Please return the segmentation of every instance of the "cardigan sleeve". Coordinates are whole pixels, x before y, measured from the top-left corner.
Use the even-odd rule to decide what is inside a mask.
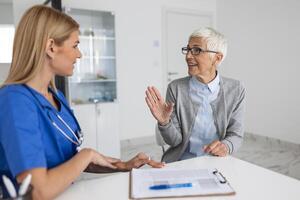
[[[159,124],[158,123],[158,127],[162,137],[166,143],[172,147],[174,147],[178,145],[182,142],[182,138],[181,127],[176,113],[176,106],[177,106],[176,102],[176,98],[172,89],[171,84],[169,84],[166,95],[166,102],[170,102],[174,103],[173,111],[171,115],[171,118],[169,123],[163,126]]]
[[[231,154],[237,151],[240,147],[242,145],[244,132],[244,123],[245,103],[245,89],[240,83],[239,95],[237,95],[237,100],[235,106],[229,119],[225,137],[222,141],[222,142],[226,144],[229,149],[229,154]]]

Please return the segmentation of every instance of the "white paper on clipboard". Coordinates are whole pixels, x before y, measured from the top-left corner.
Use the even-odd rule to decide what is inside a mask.
[[[217,169],[133,169],[131,172],[131,184],[130,195],[132,199],[167,197],[196,196],[226,195],[234,195],[235,192],[226,179]],[[164,189],[150,189],[151,187],[156,186],[163,186],[168,185],[172,186],[181,185],[188,184],[193,185],[190,187],[180,187]]]

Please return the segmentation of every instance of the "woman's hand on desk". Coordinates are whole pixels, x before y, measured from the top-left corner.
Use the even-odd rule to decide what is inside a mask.
[[[117,169],[117,167],[113,164],[115,164],[121,161],[118,159],[113,158],[105,156],[97,152],[98,151],[91,150],[93,154],[91,163],[93,163],[93,164],[109,168],[113,169]]]
[[[124,169],[129,171],[133,169],[134,168],[139,168],[144,165],[146,164],[149,165],[154,168],[160,168],[164,167],[164,163],[155,161],[150,159],[151,158],[144,153],[138,153],[137,155],[130,160],[126,162],[124,162],[124,166],[122,166]]]
[[[134,168],[138,168],[146,164],[151,166],[152,167],[157,168],[161,168],[166,164],[149,159],[150,157],[148,156],[144,153],[138,153],[136,156],[129,160],[125,162],[118,159],[105,156],[100,154],[103,158],[107,162],[114,166],[114,168],[104,166],[103,164],[98,164],[93,162],[89,164],[89,165],[85,170],[85,172],[96,173],[105,173],[120,172],[124,172],[132,170]]]
[[[120,162],[122,161],[119,159],[107,156],[105,156],[106,160],[107,160],[111,163],[115,163]],[[104,155],[103,154],[103,156],[104,156]]]
[[[145,99],[148,106],[151,112],[154,117],[158,122],[161,125],[165,125],[169,123],[171,114],[173,110],[173,103],[166,103],[159,92],[156,88],[152,86],[153,87],[148,87],[146,91],[146,95]]]
[[[213,142],[209,144],[204,146],[203,148],[204,152],[209,153],[216,156],[222,156],[222,157],[227,155],[229,151],[227,146],[225,146],[227,145],[218,140],[217,140],[213,141]]]

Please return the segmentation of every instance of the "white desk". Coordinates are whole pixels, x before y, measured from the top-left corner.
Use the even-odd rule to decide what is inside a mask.
[[[199,199],[204,200],[208,199],[210,200],[215,199],[258,200],[262,199],[271,200],[281,200],[285,199],[294,200],[300,200],[300,181],[286,176],[229,156],[224,158],[216,157],[202,157],[168,164],[166,167],[171,168],[217,168],[227,179],[236,192],[236,195],[232,196],[196,197],[190,197],[184,199]],[[57,198],[60,200],[98,199],[109,200],[118,200],[129,199],[129,173],[118,173],[113,175],[91,180],[76,182],[60,196]],[[176,200],[182,199],[184,198],[176,198]]]

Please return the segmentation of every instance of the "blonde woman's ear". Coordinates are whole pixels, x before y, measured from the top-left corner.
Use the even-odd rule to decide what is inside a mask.
[[[46,45],[46,54],[51,58],[55,57],[54,56],[55,50],[54,44],[55,46],[54,41],[53,39],[48,39]]]

